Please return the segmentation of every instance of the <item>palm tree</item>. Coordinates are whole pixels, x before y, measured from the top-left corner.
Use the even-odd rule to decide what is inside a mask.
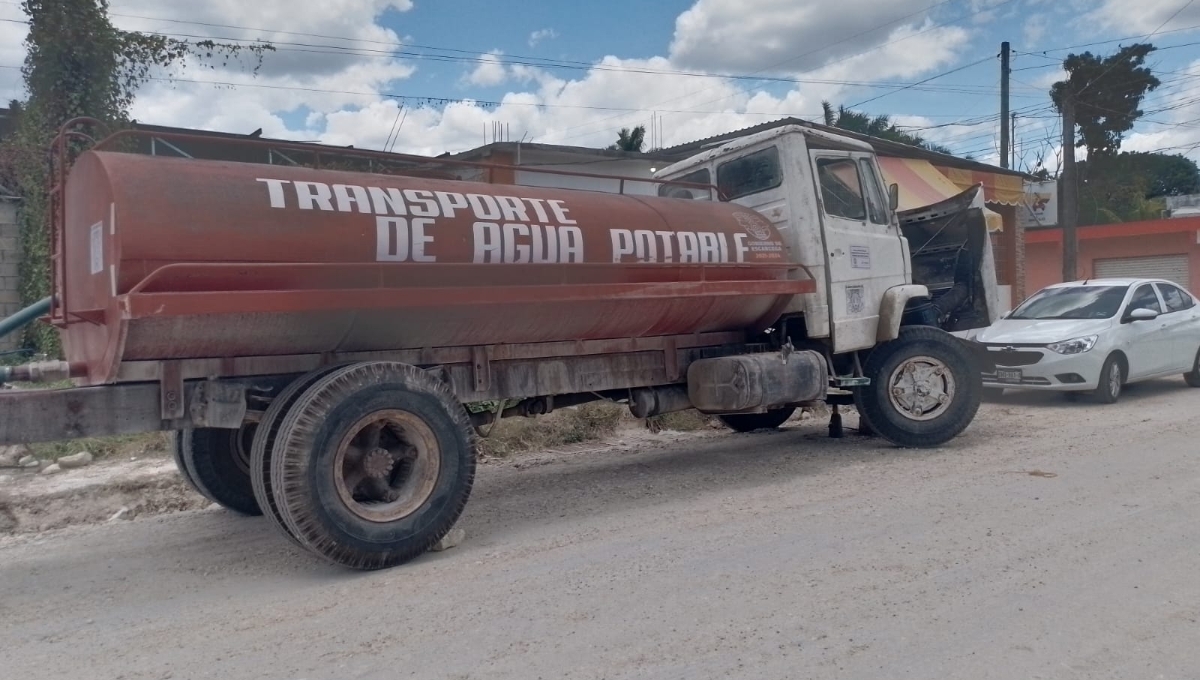
[[[946,154],[951,153],[948,149],[927,141],[917,135],[903,131],[895,126],[887,115],[879,115],[873,118],[867,114],[846,109],[843,105],[835,111],[829,102],[823,100],[822,105],[825,123],[828,126],[922,148]]]
[[[639,125],[631,130],[627,128],[622,128],[619,133],[618,139],[614,144],[609,147],[609,150],[615,150],[631,152],[641,152],[643,148],[645,140],[645,126]]]

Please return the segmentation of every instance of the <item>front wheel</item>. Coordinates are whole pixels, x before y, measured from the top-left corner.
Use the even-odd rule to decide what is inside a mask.
[[[879,346],[868,356],[863,372],[872,379],[870,385],[856,389],[854,393],[856,408],[871,430],[897,446],[912,448],[926,448],[939,446],[954,438],[969,426],[978,411],[982,396],[982,377],[973,360],[957,338],[937,328],[913,326],[901,328],[898,339]]]
[[[776,429],[788,420],[795,413],[795,408],[788,407],[769,411],[759,414],[732,414],[719,416],[720,420],[727,426],[737,432],[742,433],[768,429]]]
[[[1094,397],[1102,403],[1109,404],[1116,403],[1121,395],[1125,381],[1125,367],[1119,355],[1110,355],[1106,360],[1101,370],[1099,383],[1094,393]]]

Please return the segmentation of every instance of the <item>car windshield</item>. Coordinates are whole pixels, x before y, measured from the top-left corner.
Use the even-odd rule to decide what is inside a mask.
[[[1051,288],[1040,291],[1019,306],[1009,318],[1016,319],[1044,320],[1053,319],[1104,319],[1113,317],[1118,311],[1128,290],[1128,286],[1077,286]]]

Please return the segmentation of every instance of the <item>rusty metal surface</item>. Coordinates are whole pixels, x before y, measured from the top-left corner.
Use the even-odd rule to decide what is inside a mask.
[[[113,382],[130,361],[366,352],[636,338],[765,328],[790,296],[812,291],[815,284],[788,262],[779,234],[760,215],[731,204],[284,167],[91,152],[81,155],[66,183],[63,262],[63,334],[67,360],[88,365],[88,384]]]

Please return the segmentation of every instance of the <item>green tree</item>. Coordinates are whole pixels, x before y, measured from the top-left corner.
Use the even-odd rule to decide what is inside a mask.
[[[880,115],[873,117],[867,114],[847,109],[843,106],[838,106],[836,111],[828,101],[823,101],[822,105],[825,125],[845,130],[922,148],[941,153],[951,153],[946,148],[927,141],[918,135],[907,132],[899,128],[893,123],[888,115]]]
[[[1068,55],[1062,64],[1069,77],[1052,85],[1050,95],[1055,106],[1061,114],[1065,101],[1073,101],[1078,134],[1076,146],[1086,148],[1089,159],[1101,155],[1114,155],[1119,151],[1124,133],[1129,131],[1143,114],[1139,107],[1146,94],[1159,86],[1160,82],[1144,64],[1146,57],[1157,48],[1145,42],[1124,47],[1111,56],[1102,58],[1089,52]]]
[[[1182,156],[1147,153],[1122,153],[1111,156],[1100,154],[1078,164],[1079,177],[1083,180],[1080,189],[1079,216],[1082,225],[1138,221],[1158,218],[1166,205],[1160,197],[1200,192],[1200,171],[1195,162]]]
[[[631,130],[627,128],[622,128],[619,133],[617,141],[608,147],[609,150],[615,150],[631,152],[642,152],[645,141],[645,126],[639,125]]]
[[[128,111],[138,90],[156,71],[198,63],[213,69],[245,54],[254,58],[254,71],[260,66],[263,53],[274,48],[264,43],[248,45],[222,44],[211,40],[187,41],[155,34],[125,31],[115,28],[108,18],[108,0],[26,0],[21,4],[30,28],[25,43],[27,52],[22,72],[28,99],[13,106],[17,114],[16,128],[0,150],[0,182],[17,191],[22,199],[19,214],[23,255],[20,271],[23,303],[29,304],[50,295],[50,273],[46,186],[50,171],[46,151],[60,126],[76,117],[92,117],[115,129],[128,124]],[[26,335],[26,344],[54,356],[59,350],[57,337],[50,329],[34,327]],[[77,144],[71,146],[69,161],[83,148]]]

